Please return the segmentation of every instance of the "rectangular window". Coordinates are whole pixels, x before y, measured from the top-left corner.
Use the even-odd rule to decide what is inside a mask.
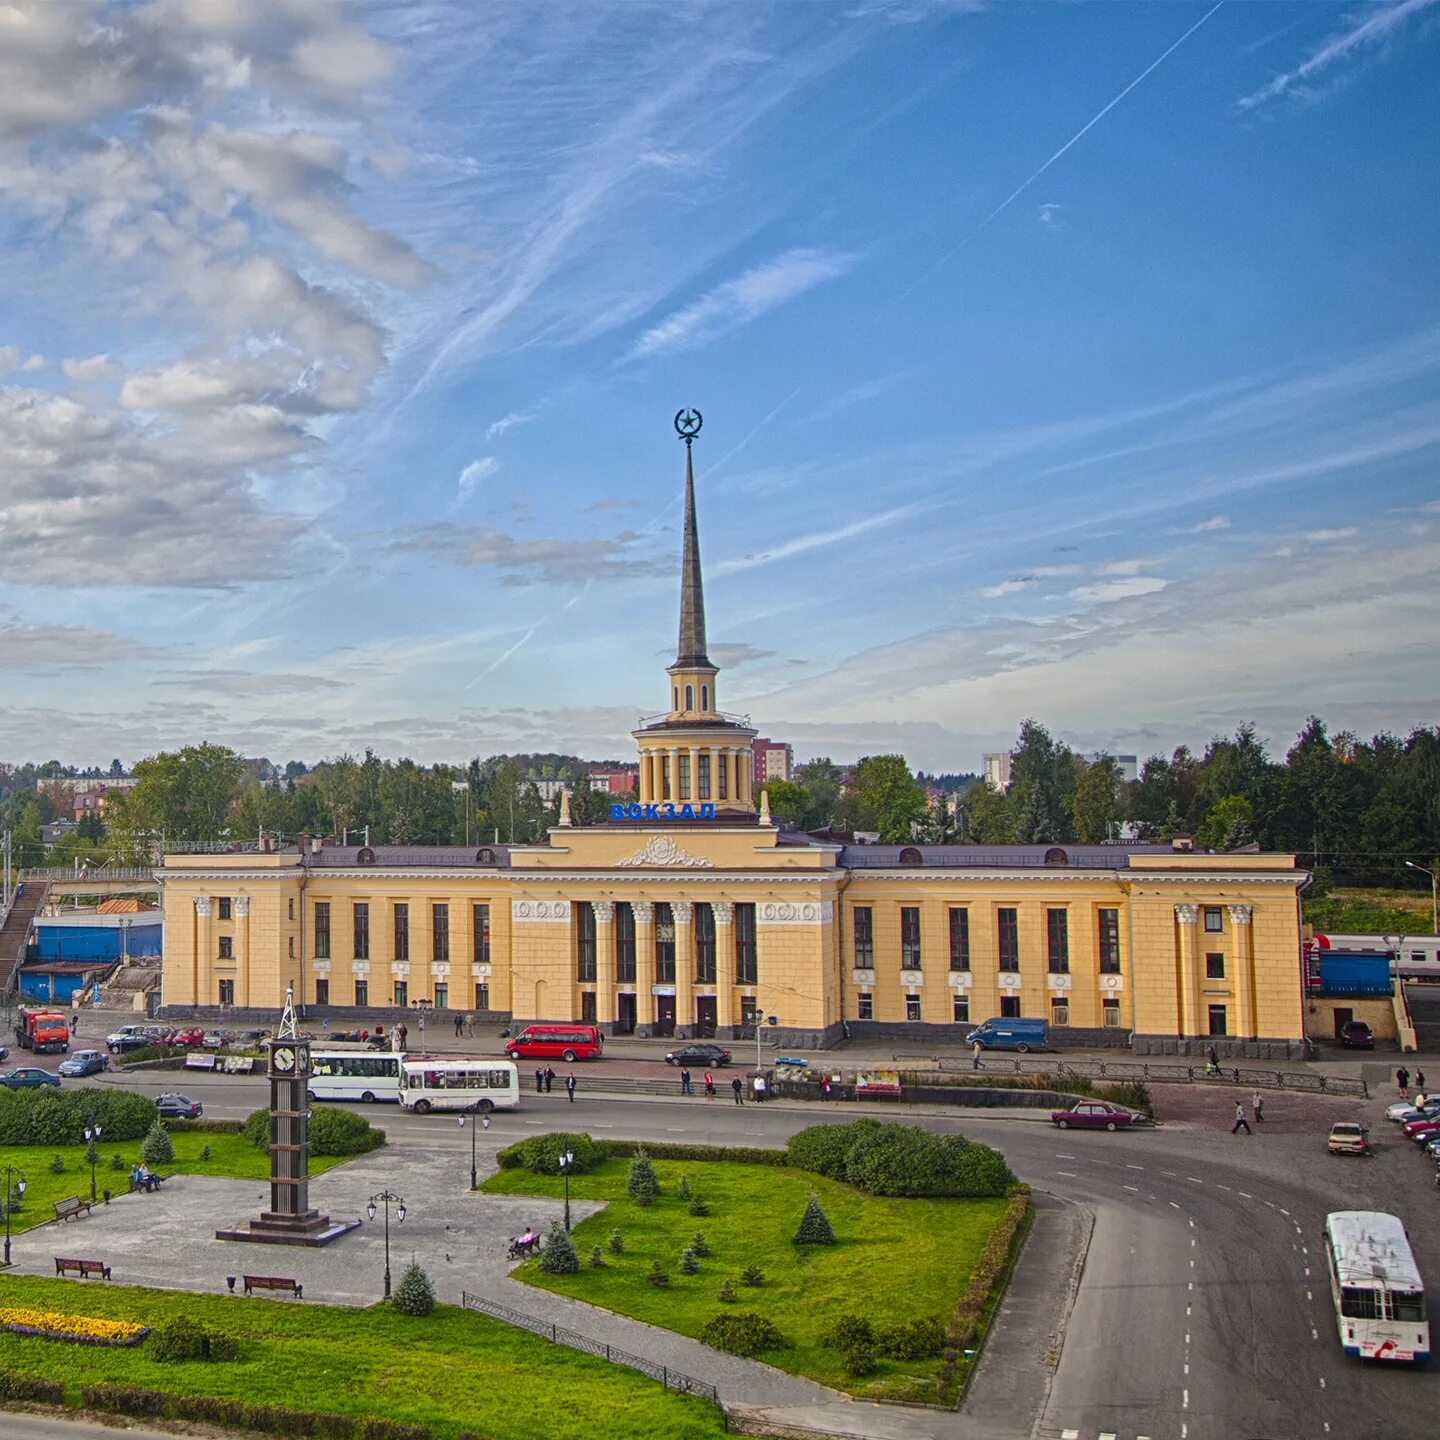
[[[697,758],[698,786],[698,798],[702,800],[709,800],[711,796],[711,759],[708,753],[701,753]]]
[[[592,903],[582,901],[576,903],[577,937],[577,979],[581,982],[594,982],[597,977],[597,942],[595,913]]]
[[[1119,999],[1106,996],[1103,1000],[1102,1011],[1102,1025],[1107,1028],[1118,1028],[1121,1023],[1121,1011]]]
[[[921,1021],[921,995],[911,993],[906,995],[906,1021]]]
[[[1068,911],[1062,908],[1048,908],[1047,913],[1047,944],[1049,973],[1069,973],[1068,933]]]
[[[315,1003],[320,1006],[328,1006],[330,1002],[329,993],[329,978],[316,979],[315,986]]]
[[[394,961],[406,962],[410,959],[409,936],[409,903],[399,902],[394,905]]]
[[[1050,1023],[1055,1026],[1068,1026],[1070,1022],[1069,1017],[1069,1006],[1068,997],[1054,997],[1051,1001],[1051,1008]]]
[[[449,1004],[448,983],[436,983],[434,987],[434,1009],[439,1010],[448,1010]]]
[[[432,907],[432,960],[436,962],[448,962],[450,954],[449,919],[449,903],[434,903]]]
[[[486,903],[473,905],[473,958],[475,963],[485,964],[491,961],[490,905]]]
[[[633,908],[628,902],[621,902],[617,904],[615,930],[617,953],[617,980],[622,983],[635,983],[637,974],[636,943],[636,925]]]
[[[408,982],[397,980],[394,984],[394,1005],[398,1008],[408,1008],[409,1001],[408,992]]]
[[[758,964],[756,922],[756,908],[753,903],[735,904],[736,981],[740,984],[758,984]]]
[[[678,756],[678,780],[679,800],[684,801],[691,799],[690,757],[686,752]]]
[[[955,972],[965,972],[970,970],[970,940],[967,908],[950,908],[949,915],[950,971]]]
[[[288,897],[288,918],[292,923],[295,919],[295,902],[294,897]]]
[[[1223,980],[1225,976],[1225,957],[1223,952],[1207,952],[1206,957],[1206,978],[1210,980]]]
[[[854,907],[853,913],[854,943],[854,968],[870,969],[874,967],[873,926],[873,912],[871,907]]]
[[[694,908],[694,938],[696,957],[696,982],[704,984],[715,984],[717,977],[717,950],[715,920],[712,905],[699,901]]]
[[[1204,928],[1207,933],[1223,933],[1223,919],[1222,906],[1204,906]]]
[[[223,960],[229,960],[233,958],[233,938],[229,936],[218,936],[218,957]]]
[[[857,997],[857,1020],[873,1020],[873,995],[868,992],[858,992]]]
[[[369,1000],[368,991],[368,980],[361,979],[355,981],[354,990],[355,996],[354,1003],[356,1007],[368,1007]]]
[[[314,957],[318,959],[328,959],[331,955],[331,908],[329,902],[316,902],[314,909]]]
[[[728,798],[729,764],[729,757],[722,753],[719,758],[717,773],[718,783],[718,794],[717,798],[723,800]]]
[[[657,983],[673,984],[675,980],[676,948],[676,933],[672,907],[668,903],[660,902],[655,905],[655,962]]]
[[[480,1012],[487,1012],[490,1007],[489,986],[488,982],[481,981],[474,984],[474,1008]]]
[[[230,979],[219,980],[219,1004],[223,1006],[234,1006],[235,982]]]
[[[919,907],[908,907],[901,907],[901,968],[908,970],[922,969],[920,913]]]
[[[295,938],[293,935],[288,938],[288,957],[293,960],[295,957]]]
[[[1018,971],[1020,967],[1018,921],[1018,911],[1014,908],[1000,908],[997,913],[998,925],[999,967],[1001,971]]]
[[[233,919],[233,903],[231,897],[219,897],[218,904],[218,919],[226,921]]]
[[[353,906],[354,948],[354,959],[370,959],[369,902],[356,902]]]
[[[595,1024],[597,1019],[597,998],[595,992],[591,991],[581,992],[581,1022]]]
[[[1099,967],[1101,973],[1119,973],[1121,968],[1119,920],[1119,910],[1112,908],[1101,908],[1098,913],[1099,935]]]
[[[1021,1018],[1021,1000],[1019,996],[1006,995],[1000,998],[1001,1018]]]
[[[1213,1036],[1224,1036],[1228,1033],[1227,1006],[1223,1004],[1213,1004],[1208,1007],[1209,1023],[1209,1034]]]
[[[952,995],[952,1020],[957,1023],[970,1023],[970,1010],[969,995],[957,992]]]

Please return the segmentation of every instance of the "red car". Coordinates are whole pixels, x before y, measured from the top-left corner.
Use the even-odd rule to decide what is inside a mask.
[[[176,1032],[170,1042],[175,1045],[182,1046],[201,1046],[205,1038],[205,1031],[200,1028],[191,1028]]]
[[[1423,1145],[1429,1137],[1440,1132],[1440,1120],[1434,1119],[1426,1119],[1408,1123],[1403,1126],[1403,1132],[1406,1137]]]
[[[1134,1112],[1109,1102],[1097,1100],[1082,1100],[1070,1109],[1052,1112],[1051,1120],[1059,1128],[1101,1128],[1111,1131],[1132,1126],[1137,1118]]]

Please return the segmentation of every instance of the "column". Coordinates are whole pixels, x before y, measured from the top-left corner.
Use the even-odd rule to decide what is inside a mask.
[[[1199,1022],[1199,993],[1197,969],[1196,929],[1199,907],[1194,904],[1177,904],[1174,908],[1179,927],[1180,975],[1179,999],[1180,1003],[1177,1017],[1177,1035],[1205,1035],[1209,1025],[1202,1027]]]
[[[209,991],[209,983],[213,975],[211,924],[213,909],[213,899],[209,895],[195,898],[196,928],[194,963],[192,978],[192,1004],[196,1005],[213,1003],[214,998]]]
[[[1252,906],[1243,904],[1232,904],[1227,907],[1234,937],[1234,986],[1237,999],[1236,1034],[1243,1038],[1258,1039],[1258,1022],[1253,943]]]
[[[616,982],[617,966],[615,924],[615,906],[613,900],[592,901],[596,932],[596,1021],[602,1026],[617,1021]]]
[[[632,900],[631,905],[635,921],[636,939],[636,976],[637,1026],[653,1028],[656,1017],[653,989],[655,982],[655,934],[653,902],[646,900]]]
[[[677,1027],[684,1027],[693,1039],[695,1020],[694,987],[695,965],[695,951],[692,902],[676,901],[671,906],[675,926],[676,944],[675,983],[676,1017]]]
[[[234,900],[234,915],[237,922],[236,933],[236,1007],[248,1007],[250,1000],[250,897],[241,895]]]
[[[716,929],[716,984],[717,1006],[717,1039],[726,1037],[735,1023],[734,1014],[735,964],[733,918],[733,902],[716,900],[712,905]]]
[[[754,788],[753,757],[747,762],[747,751],[742,746],[737,751],[736,761],[737,777],[743,804],[751,808],[755,807]]]

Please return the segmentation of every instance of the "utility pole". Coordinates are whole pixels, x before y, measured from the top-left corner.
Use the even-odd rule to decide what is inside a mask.
[[[1430,880],[1432,889],[1432,934],[1440,935],[1440,893],[1437,893],[1437,871],[1440,871],[1440,862],[1432,860],[1432,868],[1422,867],[1406,859],[1404,863],[1406,867],[1428,876]]]

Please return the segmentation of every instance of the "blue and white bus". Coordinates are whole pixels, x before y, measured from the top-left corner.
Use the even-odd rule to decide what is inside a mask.
[[[392,1052],[373,1052],[358,1050],[312,1050],[312,1073],[307,1088],[311,1101],[399,1102],[402,1055]]]
[[[1423,1363],[1429,1359],[1430,1347],[1425,1288],[1401,1220],[1384,1212],[1342,1211],[1327,1214],[1324,1233],[1326,1258],[1341,1345],[1346,1353],[1366,1359]]]
[[[423,1115],[433,1110],[489,1112],[493,1110],[518,1108],[520,1097],[517,1066],[508,1061],[481,1058],[467,1059],[406,1059],[402,1062],[400,1100],[404,1108]]]

